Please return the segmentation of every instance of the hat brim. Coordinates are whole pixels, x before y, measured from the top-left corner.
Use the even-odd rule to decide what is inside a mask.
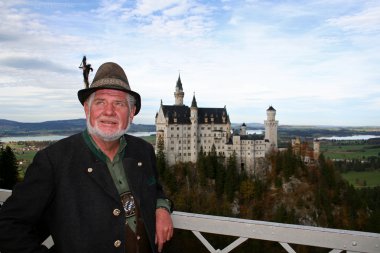
[[[139,113],[141,106],[141,99],[140,95],[136,92],[129,90],[123,88],[119,86],[103,86],[99,87],[96,87],[83,89],[78,91],[78,98],[82,105],[84,105],[85,102],[90,95],[94,92],[98,90],[104,89],[108,89],[119,90],[127,93],[131,95],[135,98],[136,102],[135,103],[136,109],[134,115],[136,115]]]

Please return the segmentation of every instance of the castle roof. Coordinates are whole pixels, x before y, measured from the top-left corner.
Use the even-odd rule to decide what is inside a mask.
[[[266,110],[269,111],[277,111],[271,106]]]
[[[178,90],[183,90],[182,85],[181,79],[180,78],[180,74],[179,76],[176,84],[176,88],[180,89]]]
[[[180,124],[191,124],[190,117],[190,109],[188,106],[180,105],[163,105],[162,108],[163,112],[165,117],[168,118],[168,123],[171,124],[175,123]],[[176,117],[176,123],[174,120]]]
[[[163,114],[168,120],[168,124],[191,124],[190,115],[190,107],[183,105],[180,106],[176,105],[162,105]],[[226,108],[198,108],[198,124],[214,123],[215,124],[225,124],[229,122],[229,118],[227,113]],[[225,119],[223,123],[223,118]],[[173,120],[176,119],[176,123],[175,120]]]
[[[227,113],[226,108],[198,108],[198,123],[201,124],[210,123],[213,121],[210,119],[213,119],[214,124],[224,124],[228,122],[229,120],[228,114]],[[224,123],[223,121],[223,116],[225,119]]]
[[[191,107],[197,107],[197,101],[196,103],[195,93],[193,96]]]

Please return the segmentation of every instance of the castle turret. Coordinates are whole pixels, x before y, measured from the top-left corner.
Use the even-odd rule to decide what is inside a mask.
[[[240,133],[238,134],[242,136],[247,135],[246,129],[246,125],[244,122],[240,128]]]
[[[192,162],[196,162],[197,161],[198,149],[198,110],[195,94],[193,96],[192,103],[190,109],[191,113],[190,117],[191,123],[191,160]]]
[[[267,110],[267,120],[264,121],[265,129],[265,139],[269,144],[269,149],[277,148],[277,136],[278,122],[276,119],[275,121],[276,111],[271,105]]]
[[[313,150],[314,160],[318,160],[320,155],[320,141],[317,139],[316,138],[313,142]]]
[[[174,91],[175,101],[175,105],[183,105],[184,91],[183,93],[182,83],[180,78],[180,74],[179,76],[176,84],[175,93]]]

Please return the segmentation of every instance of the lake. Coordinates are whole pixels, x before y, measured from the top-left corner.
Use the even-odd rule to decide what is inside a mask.
[[[256,134],[261,135],[259,134],[264,134],[265,130],[260,129],[256,129],[254,130],[246,130],[247,134]]]
[[[352,136],[340,136],[322,137],[317,138],[321,140],[323,139],[328,140],[367,140],[373,138],[380,138],[380,136],[372,135],[354,135]]]
[[[9,142],[28,141],[56,141],[67,137],[68,136],[56,135],[42,135],[40,136],[20,136],[0,137],[0,141],[3,142]],[[132,133],[128,133],[131,135],[140,137],[145,136],[149,136],[157,133],[155,132],[134,132]]]

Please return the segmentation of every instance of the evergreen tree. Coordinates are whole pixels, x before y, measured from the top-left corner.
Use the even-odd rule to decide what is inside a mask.
[[[12,150],[8,145],[6,148],[1,150],[0,163],[0,188],[12,190],[16,183],[17,183],[18,173],[18,169],[17,160],[15,155]]]
[[[207,168],[206,162],[206,158],[203,150],[203,146],[200,147],[200,152],[198,153],[197,164],[197,171],[198,169],[200,179],[199,179],[201,187],[202,186],[206,186],[207,182],[206,177],[207,179],[207,175],[206,166]]]
[[[207,161],[206,166],[206,176],[211,179],[215,179],[216,177],[216,170],[218,166],[218,159],[215,146],[213,143],[211,150],[208,154],[206,161]]]
[[[158,137],[157,150],[156,160],[157,162],[157,168],[160,175],[163,179],[165,179],[166,165],[166,159],[164,151],[164,141],[161,135]]]
[[[235,191],[236,191],[239,184],[238,179],[237,168],[236,164],[237,166],[236,152],[232,152],[234,153],[228,158],[225,182],[225,192],[229,201],[233,201]]]

